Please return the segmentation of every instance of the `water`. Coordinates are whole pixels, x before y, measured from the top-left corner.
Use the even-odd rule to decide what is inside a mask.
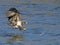
[[[20,4],[16,5],[18,4],[14,5],[8,5],[0,4],[0,45],[60,45],[60,6],[58,5],[50,5],[36,4]],[[13,7],[17,8],[17,9],[21,14],[21,16],[23,20],[28,22],[29,23],[23,26],[27,28],[27,30],[25,31],[21,30],[23,31],[21,31],[17,29],[15,29],[8,25],[8,22],[6,14],[11,7]]]

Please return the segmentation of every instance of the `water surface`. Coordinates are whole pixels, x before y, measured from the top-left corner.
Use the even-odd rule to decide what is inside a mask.
[[[36,4],[20,4],[16,5],[18,4],[14,5],[6,5],[0,4],[0,45],[60,45],[60,6],[56,5],[50,5]],[[21,30],[23,31],[21,31],[17,29],[15,29],[8,25],[8,22],[6,14],[7,12],[11,7],[13,7],[17,8],[17,9],[21,14],[21,16],[23,20],[28,22],[29,23],[23,26],[27,28],[27,30],[25,31]]]

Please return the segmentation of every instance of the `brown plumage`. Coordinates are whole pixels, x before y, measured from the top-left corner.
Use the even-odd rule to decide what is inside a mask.
[[[21,16],[17,9],[15,8],[10,8],[8,12],[8,16],[7,14],[8,18],[8,20],[10,24],[13,28],[17,28],[21,30],[25,30],[25,28],[23,28],[23,24],[26,24],[26,22],[22,21],[21,17],[19,16]]]

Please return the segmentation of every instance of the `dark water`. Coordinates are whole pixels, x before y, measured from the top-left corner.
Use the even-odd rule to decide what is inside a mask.
[[[50,5],[36,4],[32,4],[34,5],[30,4],[27,4],[23,5],[25,4],[11,5],[4,5],[0,4],[0,45],[60,45],[60,6],[56,5]],[[23,26],[27,28],[27,30],[25,31],[23,30],[21,31],[17,29],[15,29],[11,27],[8,25],[8,21],[6,15],[7,11],[12,7],[18,8],[17,9],[21,14],[21,16],[23,20],[28,22],[29,23]]]

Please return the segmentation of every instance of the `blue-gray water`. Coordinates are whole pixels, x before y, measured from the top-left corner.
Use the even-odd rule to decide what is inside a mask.
[[[4,5],[0,4],[0,45],[60,45],[60,6],[58,5],[50,5],[36,4],[20,4],[16,5],[18,4],[14,5]],[[23,20],[28,22],[29,23],[23,26],[27,28],[27,30],[25,31],[23,30],[21,31],[17,29],[15,29],[8,25],[7,15],[6,17],[6,15],[8,11],[11,7],[13,7],[17,8],[17,9],[21,14],[21,16]]]

